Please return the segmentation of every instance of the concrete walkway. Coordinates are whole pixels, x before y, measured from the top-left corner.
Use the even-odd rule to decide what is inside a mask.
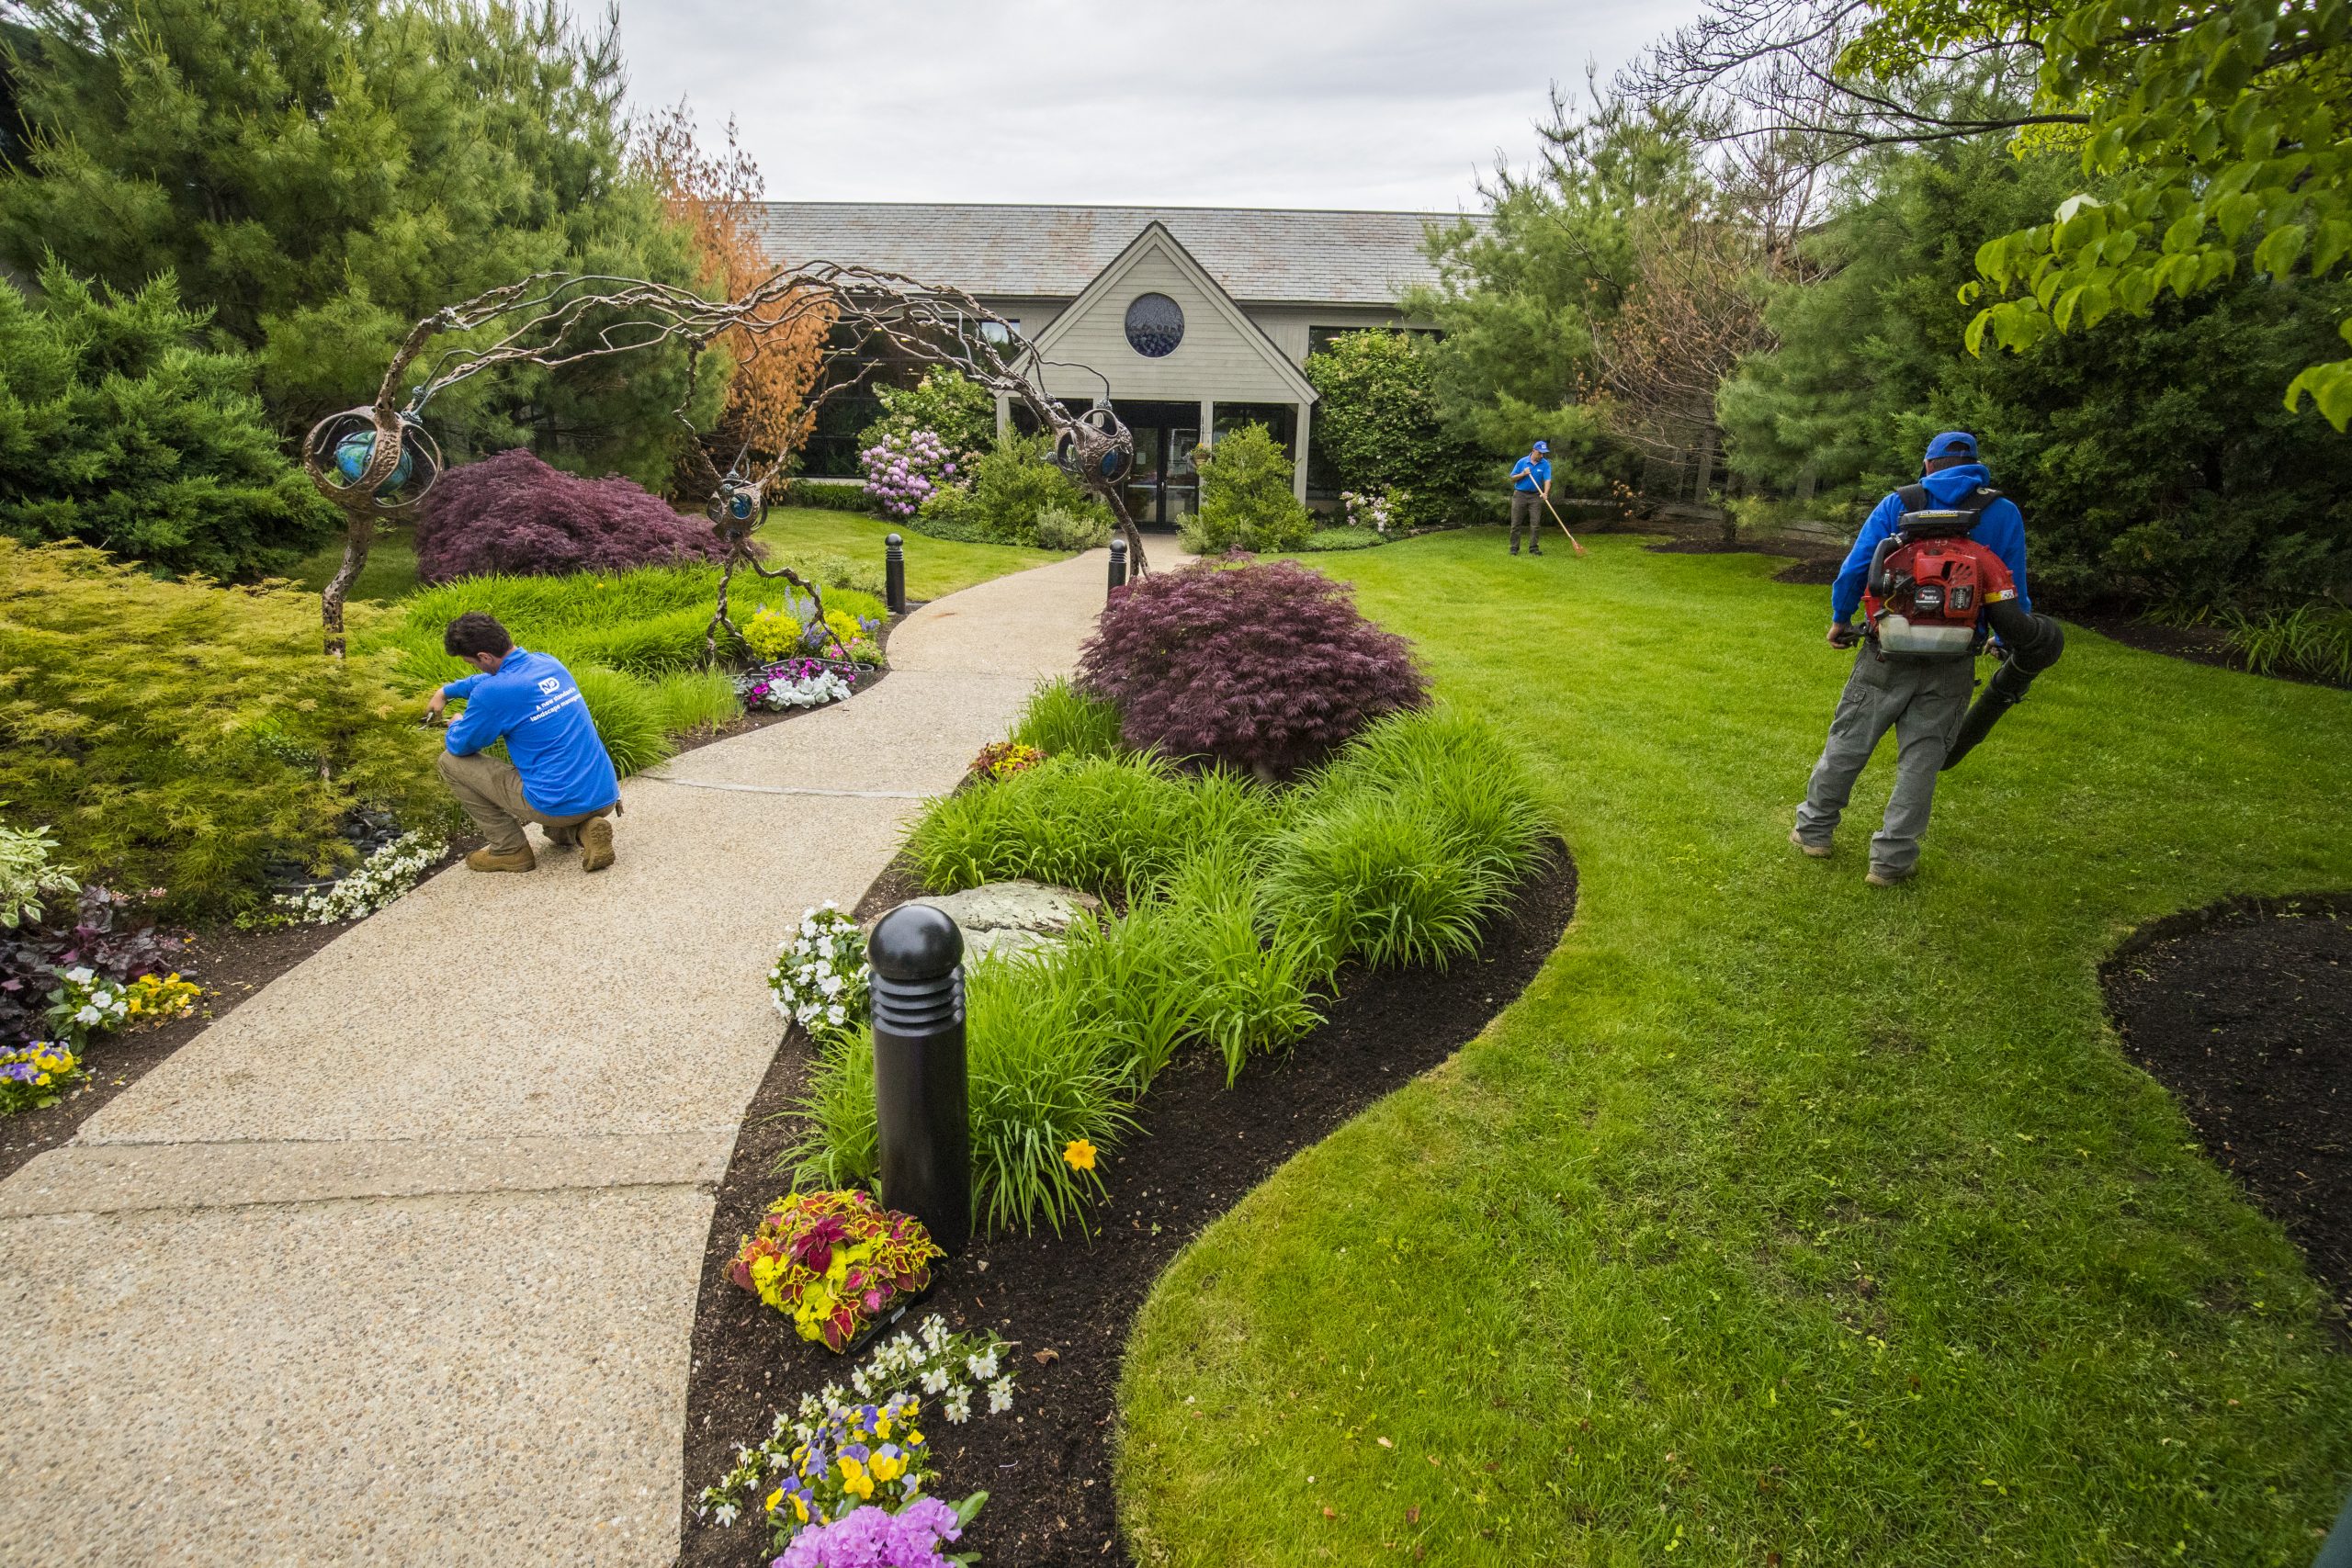
[[[1037,678],[1069,671],[1104,595],[1102,551],[971,588],[915,613],[892,637],[893,674],[854,701],[693,752],[627,786],[616,867],[591,879],[554,852],[525,877],[447,871],[265,988],[94,1116],[76,1138],[0,1183],[0,1562],[666,1564],[674,1555],[690,1333],[715,1185],[781,1033],[763,981],[778,942],[807,907],[832,897],[847,908],[885,866],[921,797],[950,788],[979,746],[1001,736]]]

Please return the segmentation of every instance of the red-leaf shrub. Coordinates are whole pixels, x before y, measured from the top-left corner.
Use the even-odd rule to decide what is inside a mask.
[[[723,558],[724,546],[707,522],[683,515],[636,482],[616,475],[592,480],[556,470],[526,449],[516,448],[450,470],[429,491],[418,511],[414,533],[420,579],[429,583],[487,574],[556,575]]]
[[[1157,747],[1173,757],[1207,757],[1261,772],[1286,774],[1319,761],[1384,713],[1422,705],[1428,694],[1405,639],[1376,626],[1355,610],[1350,589],[1295,562],[1198,568],[1148,576],[1116,592],[1082,653],[1079,680],[1084,690],[1114,702],[1122,713],[1122,739],[1133,748]]]

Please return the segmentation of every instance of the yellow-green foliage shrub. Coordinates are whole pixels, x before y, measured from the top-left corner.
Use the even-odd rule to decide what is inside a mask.
[[[317,601],[300,592],[224,589],[198,581],[164,582],[77,544],[31,548],[0,538],[0,795],[14,819],[51,826],[60,857],[87,881],[166,889],[170,908],[183,915],[251,903],[260,897],[268,863],[286,859],[322,869],[349,858],[336,827],[353,805],[381,804],[410,821],[438,820],[447,807],[431,772],[440,738],[417,727],[418,705],[396,691],[370,659],[337,663],[322,655]]]

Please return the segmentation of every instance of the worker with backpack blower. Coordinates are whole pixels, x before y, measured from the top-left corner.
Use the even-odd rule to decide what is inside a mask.
[[[1939,773],[1959,762],[2063,649],[2058,623],[2030,610],[2022,515],[2016,504],[1991,488],[1973,437],[1963,431],[1936,434],[1926,449],[1922,481],[1886,495],[1867,519],[1834,583],[1828,643],[1838,649],[1861,644],[1789,838],[1807,856],[1825,858],[1856,779],[1889,728],[1898,739],[1895,776],[1881,830],[1871,838],[1869,884],[1890,886],[1914,874]],[[1990,632],[2006,660],[1972,710],[1974,662]],[[1858,607],[1867,612],[1866,629],[1858,633],[1850,622]]]

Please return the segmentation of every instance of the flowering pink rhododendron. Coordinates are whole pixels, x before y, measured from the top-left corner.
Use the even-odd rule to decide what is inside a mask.
[[[865,477],[865,494],[887,514],[897,519],[910,516],[929,495],[955,479],[958,467],[943,440],[930,430],[918,429],[906,435],[889,434],[859,454]]]

